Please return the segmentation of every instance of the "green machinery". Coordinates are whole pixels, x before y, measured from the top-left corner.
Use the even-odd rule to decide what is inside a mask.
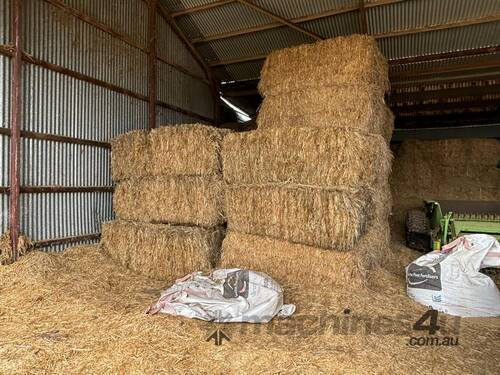
[[[408,247],[423,251],[438,250],[444,245],[461,235],[473,233],[482,233],[494,236],[500,240],[500,202],[472,201],[456,201],[446,200],[434,201],[430,200],[425,202],[425,206],[424,210],[412,210],[407,213],[406,224],[406,241]]]

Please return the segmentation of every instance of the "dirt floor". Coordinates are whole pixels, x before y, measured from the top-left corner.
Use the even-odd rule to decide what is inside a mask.
[[[440,314],[438,323],[441,327],[435,337],[411,327],[428,309],[408,299],[404,291],[403,264],[419,254],[400,246],[399,232],[395,230],[394,259],[399,255],[399,260],[387,266],[393,271],[377,270],[371,290],[333,289],[327,285],[310,289],[301,285],[285,285],[286,301],[297,305],[297,312],[291,319],[274,321],[266,325],[232,324],[222,325],[166,316],[147,316],[143,312],[169,284],[133,274],[106,257],[97,246],[73,248],[62,254],[31,253],[13,265],[0,267],[0,374],[50,374],[97,373],[101,374],[214,373],[353,373],[401,373],[428,374],[499,373],[500,337],[500,319],[459,319]],[[218,347],[205,339],[218,328],[231,338]],[[452,338],[459,341],[457,346],[433,346],[427,337]]]

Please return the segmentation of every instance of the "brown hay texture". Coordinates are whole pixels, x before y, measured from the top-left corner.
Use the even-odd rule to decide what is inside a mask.
[[[388,64],[378,48],[376,40],[372,37],[361,35],[354,35],[347,37],[340,37],[280,50],[271,53],[266,60],[261,72],[261,78],[259,84],[259,90],[264,97],[283,94],[293,91],[343,84],[362,86],[369,86],[381,95],[389,89]]]
[[[329,189],[299,185],[286,184],[282,185],[268,184],[266,185],[230,185],[226,187],[225,202],[225,207],[228,220],[228,228],[235,231],[283,239],[293,242],[329,249],[348,250],[352,248],[360,236],[364,233],[367,215],[366,210],[369,206],[370,198],[370,192],[365,190]]]
[[[330,128],[335,127],[344,128],[361,132],[381,135],[390,142],[394,126],[394,117],[390,109],[385,105],[383,96],[378,93],[367,90],[363,87],[358,87],[351,85],[334,85],[330,87],[320,87],[312,89],[287,92],[286,94],[266,97],[261,106],[257,120],[259,129],[303,127],[321,127]]]
[[[285,182],[326,187],[350,186],[355,187],[370,185],[389,177],[392,159],[392,155],[384,139],[379,136],[367,136],[344,129],[324,128],[283,128],[231,134],[224,139],[223,150],[224,180],[229,184],[246,184],[277,183]]]
[[[149,174],[150,160],[150,152],[149,141],[147,132],[140,130],[136,130],[120,135],[111,141],[112,148],[111,163],[112,177],[114,181],[119,181],[128,178],[137,178],[145,176]]]
[[[7,231],[0,236],[0,265],[4,265],[12,263],[12,255],[13,257],[11,243],[10,231]],[[32,246],[32,241],[27,237],[23,235],[19,235],[18,238],[17,245],[18,255],[21,256],[25,255],[30,249]]]
[[[199,176],[216,175],[221,173],[220,151],[223,135],[229,131],[199,124],[187,125],[165,126],[152,130],[149,137],[151,149],[151,175],[159,176],[160,175],[192,175]]]
[[[424,199],[452,199],[475,200],[500,200],[500,169],[496,168],[500,160],[500,141],[493,139],[449,139],[445,140],[409,140],[402,143],[396,155],[391,182],[395,201],[404,205],[409,199],[420,202]]]
[[[426,337],[428,332],[414,331],[412,326],[428,308],[411,301],[406,295],[403,280],[383,271],[376,271],[378,284],[371,288],[332,287],[328,283],[311,288],[298,282],[283,284],[285,303],[297,304],[297,312],[289,319],[275,319],[267,325],[231,324],[221,325],[163,315],[147,316],[144,311],[172,281],[156,281],[134,273],[122,267],[94,246],[69,249],[61,254],[32,252],[14,264],[0,268],[0,367],[3,375],[26,374],[150,374],[167,373],[216,374],[247,373],[262,374],[277,373],[298,374],[427,373],[432,374],[497,373],[499,319],[462,319],[457,330],[455,318],[439,313],[438,323],[441,328],[434,337],[459,336],[459,345],[450,347],[408,346],[410,336]],[[219,346],[206,340],[218,327],[232,339]],[[373,326],[371,332],[365,329],[370,321]]]
[[[208,271],[218,261],[223,234],[222,230],[215,228],[208,229],[191,226],[174,226],[159,224],[149,224],[117,220],[104,223],[102,227],[102,239],[101,244],[105,252],[126,267],[137,272],[156,279],[171,280],[178,278],[195,271]]]
[[[351,251],[329,250],[293,243],[287,241],[261,236],[230,231],[223,241],[221,266],[227,268],[245,268],[258,270],[267,273],[280,282],[285,283],[296,282],[311,286],[322,284],[339,286],[348,285],[354,287],[361,287],[367,285],[368,279],[368,271],[381,264],[383,260],[390,252],[390,237],[388,226],[372,225],[367,233],[359,240]]]
[[[175,177],[152,177],[121,181],[116,188],[113,196],[115,212],[120,219],[149,222],[198,225],[208,227],[214,226],[224,222],[223,208],[223,190],[221,178],[214,178],[185,176]]]
[[[204,176],[221,174],[221,169],[219,152],[223,136],[227,131],[199,124],[164,126],[153,130],[149,133],[142,131],[134,131],[121,135],[112,141],[112,173],[114,181],[149,176],[172,176],[181,175]]]

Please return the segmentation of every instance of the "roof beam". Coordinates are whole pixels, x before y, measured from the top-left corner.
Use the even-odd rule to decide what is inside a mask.
[[[377,39],[388,38],[397,36],[408,35],[439,30],[462,27],[479,24],[500,21],[500,14],[496,15],[463,20],[458,22],[453,22],[442,24],[425,27],[383,33],[372,35]],[[211,66],[229,65],[239,63],[264,59],[268,56],[266,55],[259,55],[261,56],[245,57],[241,57],[241,58],[216,61],[209,64]]]
[[[321,40],[325,38],[300,26],[286,19],[281,17],[276,14],[265,9],[247,0],[236,0],[240,3],[254,10],[271,18],[280,23],[289,27],[310,37],[316,40]]]
[[[206,10],[213,8],[218,7],[235,2],[237,0],[221,0],[206,4],[181,10],[172,12],[171,15],[174,18],[184,15],[188,15],[189,14]]]

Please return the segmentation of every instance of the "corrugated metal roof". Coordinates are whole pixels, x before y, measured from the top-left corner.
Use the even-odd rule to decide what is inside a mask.
[[[418,56],[453,51],[458,51],[483,47],[498,45],[500,44],[500,22],[491,22],[482,24],[474,25],[458,28],[439,30],[380,39],[378,41],[382,53],[389,59],[394,59],[414,56]]]
[[[252,2],[286,19],[290,19],[302,17],[345,8],[358,6],[358,0],[289,0],[285,1],[281,0],[253,0]]]
[[[205,11],[178,17],[177,20],[178,24],[186,35],[191,39],[221,33],[234,31],[265,24],[274,23],[273,19],[255,11],[245,5],[238,3],[231,3],[226,5],[209,9]],[[212,22],[217,19],[219,22]]]
[[[349,35],[362,32],[359,20],[359,16],[357,12],[350,12],[328,17],[302,23],[300,25],[308,30],[312,31],[323,37],[328,38],[339,36]]]
[[[262,61],[257,61],[234,64],[218,67],[214,69],[215,74],[218,79],[223,81],[256,79],[260,77],[260,72],[262,68],[264,60],[260,60]]]
[[[484,16],[492,15],[500,12],[500,1],[495,0],[412,0],[367,9],[368,28],[370,34],[376,34],[385,33],[397,30],[405,30],[446,23]]]
[[[195,7],[199,6],[216,2],[217,0],[161,0],[159,1],[169,9],[173,11],[177,11]]]
[[[261,55],[270,53],[274,50],[311,42],[312,38],[288,27],[280,27],[280,28],[242,35],[232,38],[222,39],[200,44],[199,49],[208,61],[213,60],[222,60]]]

